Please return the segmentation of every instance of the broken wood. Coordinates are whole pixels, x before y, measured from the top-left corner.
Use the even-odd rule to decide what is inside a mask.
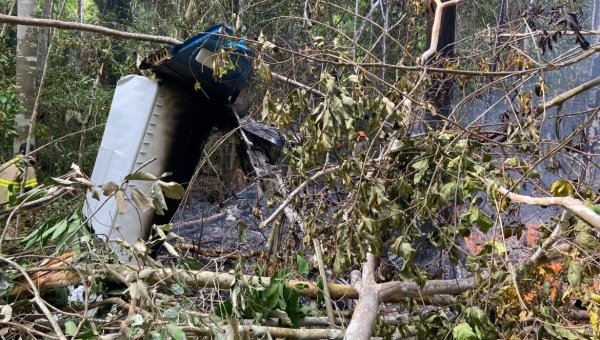
[[[250,257],[256,254],[253,252],[247,254],[243,254],[237,251],[231,252],[226,251],[222,250],[214,250],[201,247],[196,245],[185,243],[178,243],[177,246],[180,249],[184,251],[189,251],[201,255],[209,257],[214,257],[232,259],[238,260],[242,257]]]
[[[174,224],[174,227],[179,228],[185,228],[204,225],[204,224],[213,222],[225,217],[225,212],[223,212],[208,217],[190,221],[186,221],[186,222]]]

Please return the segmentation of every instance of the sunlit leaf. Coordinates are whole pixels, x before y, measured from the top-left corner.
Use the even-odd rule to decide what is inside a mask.
[[[551,184],[550,191],[554,197],[563,197],[572,196],[573,192],[574,192],[574,188],[572,184],[569,180],[561,179],[562,180],[558,180]]]

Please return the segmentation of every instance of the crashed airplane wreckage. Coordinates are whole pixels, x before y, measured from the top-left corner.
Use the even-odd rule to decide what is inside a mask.
[[[231,28],[226,26],[215,26],[175,47],[167,47],[148,57],[140,64],[140,69],[152,69],[157,79],[134,75],[122,77],[117,85],[103,137],[91,177],[92,182],[100,184],[111,182],[122,185],[125,195],[126,213],[119,213],[117,200],[101,195],[99,201],[88,195],[83,210],[97,234],[107,238],[111,248],[115,250],[121,261],[131,262],[129,254],[120,250],[119,239],[133,246],[138,239],[147,240],[151,232],[152,225],[169,223],[179,205],[179,201],[166,199],[168,210],[161,216],[152,211],[138,211],[131,201],[132,193],[137,188],[152,198],[153,181],[133,180],[125,181],[126,175],[139,171],[158,175],[167,172],[173,172],[169,179],[178,183],[190,183],[201,157],[202,147],[214,128],[227,132],[235,130],[239,140],[237,151],[244,174],[260,179],[259,190],[263,187],[263,180],[274,180],[280,194],[285,195],[282,177],[271,169],[276,160],[271,151],[273,147],[284,147],[285,141],[279,132],[269,125],[257,122],[236,109],[235,100],[246,85],[252,71],[253,52],[243,39],[235,37]],[[222,62],[223,58],[228,58],[235,67],[218,79],[213,76],[215,66]]]

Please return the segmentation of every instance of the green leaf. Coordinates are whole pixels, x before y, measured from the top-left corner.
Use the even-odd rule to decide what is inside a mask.
[[[50,239],[52,240],[56,240],[61,234],[65,232],[68,226],[68,222],[66,219],[62,219],[56,226],[52,228],[54,231]]]
[[[572,262],[569,264],[567,276],[568,281],[574,289],[578,290],[580,287],[583,277],[583,275],[585,267],[580,263],[576,262]]]
[[[131,321],[131,326],[138,326],[143,324],[144,320],[143,316],[139,314],[136,314],[131,317],[132,323]]]
[[[178,295],[183,295],[184,293],[184,289],[179,284],[175,283],[176,284],[172,284],[170,288],[173,293],[173,294]]]
[[[77,334],[75,334],[77,330],[77,325],[72,321],[67,321],[65,324],[65,333],[70,336],[74,336]]]
[[[308,261],[299,253],[297,253],[296,256],[299,272],[304,275],[308,275],[310,270],[310,267]]]
[[[590,209],[595,212],[595,213],[600,215],[600,204],[595,205],[587,204],[586,203],[586,207]]]
[[[487,233],[492,226],[493,226],[493,222],[488,214],[483,211],[479,210],[476,222],[479,228],[483,233]]]
[[[201,262],[194,258],[186,257],[181,257],[180,259],[179,257],[179,262],[190,270],[201,270],[205,267],[204,266]]]
[[[412,164],[412,168],[413,168],[416,170],[420,170],[424,168],[429,164],[428,159],[423,159],[421,160],[416,162]]]
[[[318,276],[317,279],[317,304],[320,304],[324,302],[324,293],[323,295],[324,287],[324,282],[322,276]]]
[[[221,318],[225,318],[228,316],[232,316],[233,314],[233,304],[229,301],[225,301],[220,303],[219,304],[215,310],[215,314],[219,317]]]
[[[175,257],[180,257],[179,253],[175,249],[170,243],[164,241],[163,246],[169,253],[170,254]]]
[[[478,340],[477,336],[469,324],[463,322],[453,328],[453,336],[458,340]]]
[[[186,336],[184,331],[179,327],[175,324],[169,323],[167,326],[168,333],[171,335],[174,340],[186,340]]]

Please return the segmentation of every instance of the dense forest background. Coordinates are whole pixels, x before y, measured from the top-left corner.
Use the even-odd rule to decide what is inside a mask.
[[[599,337],[598,247],[600,226],[598,146],[600,97],[600,1],[362,0],[319,1],[191,0],[1,0],[0,14],[0,156],[3,163],[14,156],[15,146],[28,139],[36,144],[39,190],[9,202],[0,212],[3,220],[0,291],[5,338],[173,338],[198,337],[249,338],[346,338],[591,339]],[[82,208],[86,194],[96,188],[118,200],[125,186],[89,182],[118,79],[129,74],[156,76],[137,68],[139,60],[167,45],[158,41],[161,36],[183,41],[216,24],[228,24],[255,52],[253,76],[237,101],[249,116],[296,136],[280,151],[271,171],[271,194],[256,200],[250,210],[231,215],[225,198],[252,199],[232,191],[263,184],[264,178],[242,172],[235,150],[240,143],[235,131],[216,130],[205,142],[196,176],[183,185],[189,189],[171,223],[156,228],[151,239],[128,248],[138,265],[121,266],[103,242],[90,235]],[[229,249],[207,247],[196,234],[192,240],[177,237],[188,211],[204,211],[230,222],[239,237]],[[16,16],[92,25],[57,29],[55,24],[16,25],[6,18]],[[85,284],[83,301],[66,303],[65,285]],[[157,209],[162,195],[154,191],[135,201],[140,209]],[[8,238],[11,221],[21,213],[31,223],[14,238]],[[245,232],[269,235],[266,245],[249,243]],[[100,26],[131,35],[93,33]],[[40,273],[58,273],[57,262],[64,276],[40,279]],[[92,316],[87,311],[98,306],[106,310]],[[154,177],[167,196],[170,187]],[[104,303],[88,298],[102,296]]]

